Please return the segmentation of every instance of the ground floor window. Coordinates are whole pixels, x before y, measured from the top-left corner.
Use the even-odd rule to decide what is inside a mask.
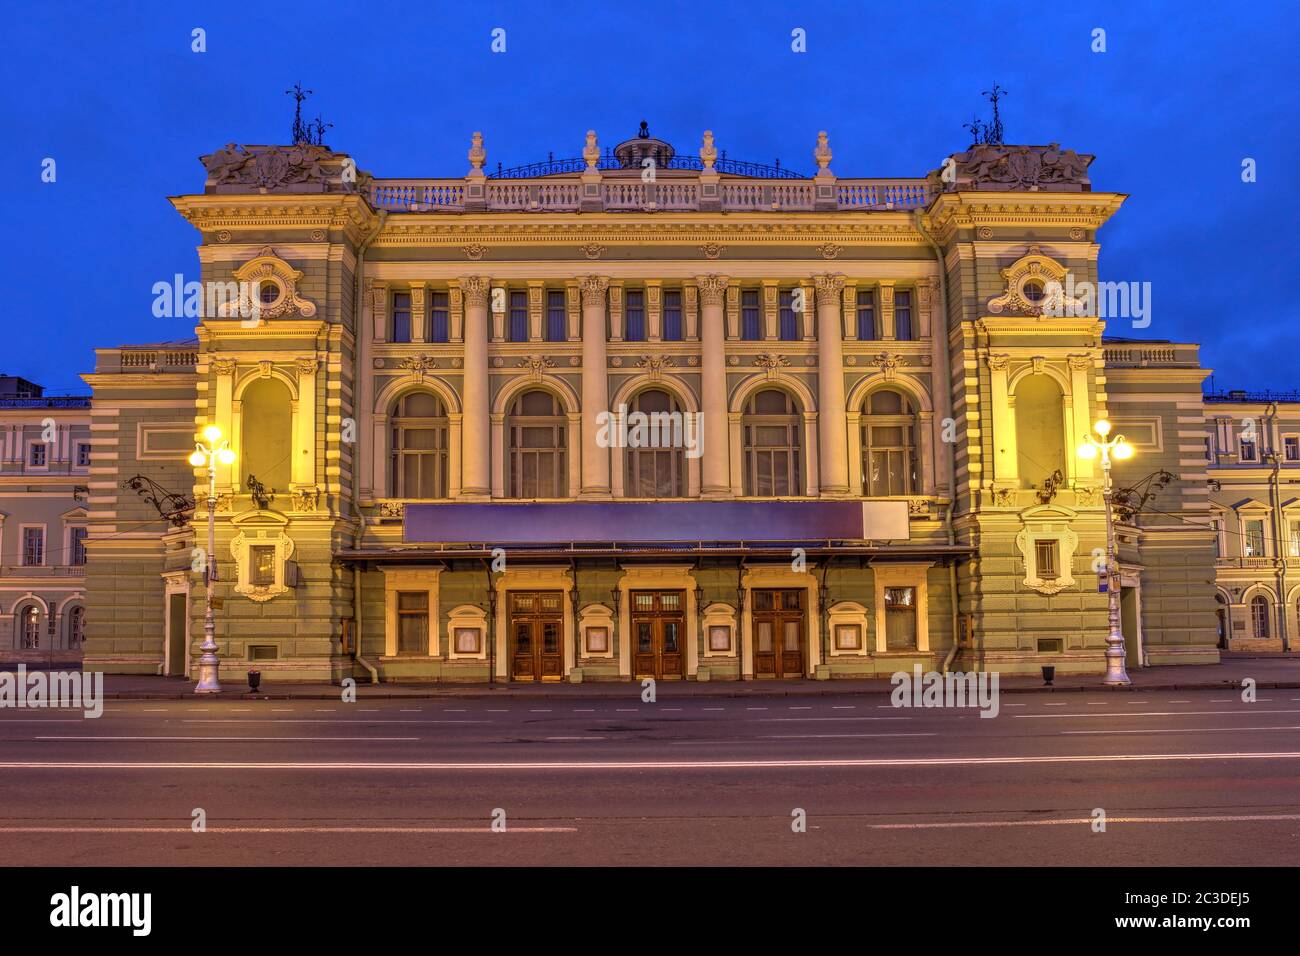
[[[401,591],[397,595],[398,633],[398,653],[423,654],[427,652],[429,628],[429,597],[427,591]]]
[[[1257,638],[1266,638],[1270,636],[1268,604],[1267,598],[1262,595],[1257,595],[1252,599],[1250,604],[1253,636]]]
[[[885,612],[886,646],[887,650],[908,650],[917,648],[916,587],[886,587],[885,592]]]
[[[40,611],[35,605],[29,605],[20,614],[21,649],[37,649],[40,645]]]

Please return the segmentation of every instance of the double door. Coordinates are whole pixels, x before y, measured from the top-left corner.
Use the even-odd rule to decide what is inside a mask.
[[[632,644],[634,676],[639,678],[650,677],[657,679],[680,679],[684,676],[685,608],[685,591],[632,591],[630,595]]]
[[[765,589],[752,591],[753,610],[752,615],[755,676],[782,678],[804,677],[806,672],[806,589]]]
[[[522,592],[513,590],[510,594],[510,633],[511,679],[522,681],[562,680],[564,673],[563,620],[562,592],[556,591]]]

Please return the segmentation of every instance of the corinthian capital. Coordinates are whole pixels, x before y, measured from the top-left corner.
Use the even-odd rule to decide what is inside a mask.
[[[487,306],[490,290],[490,279],[485,276],[468,276],[459,278],[459,284],[464,296],[465,306]]]
[[[697,283],[702,305],[720,305],[724,304],[728,281],[727,277],[715,274],[711,274],[697,277]]]
[[[845,277],[840,274],[826,274],[814,275],[813,280],[817,305],[834,306],[838,305],[845,283]]]
[[[579,282],[581,291],[582,302],[584,306],[603,306],[605,302],[605,296],[609,286],[609,279],[602,276],[589,275],[580,278]]]

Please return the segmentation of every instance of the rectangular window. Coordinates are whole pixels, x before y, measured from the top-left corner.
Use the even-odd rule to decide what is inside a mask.
[[[1215,559],[1223,557],[1222,538],[1223,524],[1222,519],[1211,519],[1210,526],[1214,535],[1213,547]]]
[[[911,341],[914,337],[912,317],[912,300],[910,291],[896,291],[895,296],[895,336],[898,341]]]
[[[782,341],[796,341],[799,337],[799,328],[798,315],[793,309],[793,291],[787,290],[779,293],[779,336]]]
[[[47,464],[47,445],[42,442],[36,442],[30,445],[29,462],[32,467],[45,467]]]
[[[567,318],[565,292],[561,290],[547,291],[546,340],[552,342],[561,342],[567,340]]]
[[[449,341],[449,294],[444,291],[433,291],[430,296],[430,303],[427,324],[426,341],[436,343],[445,343]]]
[[[1264,520],[1249,520],[1244,523],[1244,553],[1246,557],[1264,557]]]
[[[644,294],[642,290],[630,290],[626,292],[625,323],[625,340],[631,342],[640,342],[646,340]]]
[[[917,644],[916,601],[916,587],[891,587],[885,588],[884,599],[886,618],[886,650],[916,649]]]
[[[1053,580],[1059,577],[1058,559],[1059,553],[1059,543],[1057,539],[1043,539],[1035,541],[1036,576],[1043,581]]]
[[[663,329],[662,340],[667,341],[683,341],[682,295],[679,290],[666,290],[663,295],[663,308],[662,319]]]
[[[749,341],[757,341],[762,339],[762,335],[760,311],[760,294],[758,290],[751,289],[741,291],[741,339]]]
[[[249,556],[250,568],[249,581],[250,585],[260,587],[267,587],[275,585],[276,546],[255,545],[249,548]]]
[[[528,324],[527,294],[523,291],[511,291],[509,297],[507,340],[511,342],[525,342],[529,340]]]
[[[1212,438],[1208,436],[1204,438],[1204,445],[1205,457],[1208,462],[1213,462],[1215,459],[1213,448],[1213,443]]]
[[[23,541],[22,564],[26,566],[40,566],[44,564],[44,528],[23,528]]]
[[[876,338],[874,299],[874,289],[863,289],[857,291],[857,339],[865,341],[870,341]]]
[[[89,467],[90,463],[91,445],[88,443],[77,443],[76,462],[77,467]]]
[[[1256,450],[1257,448],[1255,440],[1249,440],[1244,437],[1240,439],[1240,457],[1242,461],[1256,461]]]
[[[399,653],[426,654],[428,649],[429,619],[429,596],[427,590],[413,592],[397,592],[398,636],[397,649]]]
[[[1285,460],[1291,462],[1300,461],[1300,436],[1284,436],[1284,456]]]
[[[1293,557],[1300,557],[1300,521],[1293,521],[1289,522],[1289,555]]]
[[[86,562],[85,542],[87,535],[87,529],[83,527],[72,527],[70,531],[70,547],[69,564],[75,566],[84,566]]]
[[[411,342],[411,298],[409,293],[394,293],[392,303],[392,341],[398,343]]]

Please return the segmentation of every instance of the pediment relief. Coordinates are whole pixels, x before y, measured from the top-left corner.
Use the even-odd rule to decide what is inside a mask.
[[[1076,298],[1067,296],[1064,289],[1064,281],[1070,270],[1043,252],[1038,246],[1031,246],[1025,255],[1000,273],[1004,283],[1004,293],[990,300],[986,308],[994,314],[1008,313],[1040,317],[1044,315],[1082,315],[1083,303]]]
[[[315,316],[317,309],[315,304],[299,294],[298,286],[304,274],[277,255],[272,247],[266,246],[254,257],[236,269],[233,274],[238,284],[238,295],[228,297],[219,310],[221,317],[238,317],[256,322],[265,319],[276,318],[296,313],[308,318]]]

